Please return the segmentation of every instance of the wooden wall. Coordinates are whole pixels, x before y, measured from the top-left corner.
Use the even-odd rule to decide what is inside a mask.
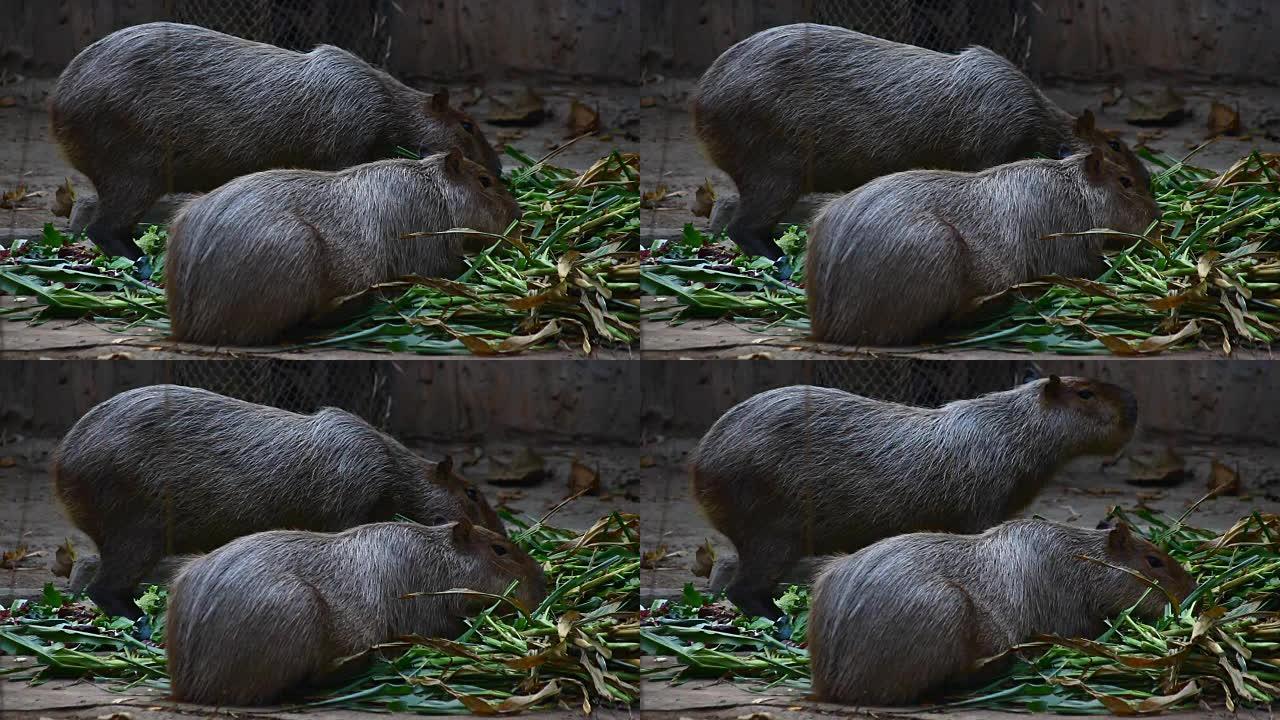
[[[424,361],[383,364],[391,400],[386,429],[407,440],[462,441],[535,439],[539,441],[628,444],[657,436],[698,437],[729,407],[754,394],[781,385],[826,382],[817,362],[566,361]],[[1280,379],[1271,363],[1240,361],[1087,361],[1040,362],[1042,372],[1094,376],[1131,388],[1138,398],[1144,432],[1181,438],[1224,439],[1275,444],[1280,425]],[[0,431],[57,437],[94,404],[130,387],[181,379],[177,364],[209,362],[0,361]],[[311,372],[303,379],[310,384],[350,390],[344,383],[367,383],[368,375],[356,371],[372,363],[326,363],[322,373]]]
[[[760,29],[812,18],[813,0],[396,0],[403,13],[392,18],[391,70],[401,76],[426,79],[501,78],[531,75],[636,82],[651,75],[696,76],[726,47]],[[1274,83],[1280,62],[1280,44],[1271,41],[1280,31],[1280,3],[1275,0],[1036,0],[1042,13],[1032,17],[1032,66],[1047,78],[1227,79]],[[31,74],[56,74],[75,53],[100,36],[125,25],[171,17],[174,0],[0,0],[0,64]]]

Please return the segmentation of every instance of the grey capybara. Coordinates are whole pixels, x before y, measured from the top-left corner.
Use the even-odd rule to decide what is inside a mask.
[[[863,345],[912,345],[947,326],[961,324],[973,311],[976,300],[1046,275],[1092,278],[1104,271],[1103,251],[1118,244],[1112,236],[1096,234],[1049,237],[1061,233],[1081,233],[1100,227],[1127,233],[1142,233],[1161,214],[1153,198],[1121,167],[1105,160],[1100,150],[1059,160],[1025,160],[974,173],[922,170],[908,171],[879,178],[825,206],[810,226],[806,286],[813,339],[829,342]],[[1120,235],[1125,245],[1133,240]]]
[[[819,700],[859,705],[910,705],[985,682],[1000,665],[980,663],[1040,634],[1093,638],[1105,629],[1105,620],[1135,605],[1137,617],[1157,619],[1168,602],[1166,595],[1131,575],[1097,561],[1137,571],[1181,602],[1194,589],[1195,581],[1174,559],[1121,524],[1109,529],[1085,529],[1042,520],[1014,520],[975,535],[916,533],[885,539],[850,555],[830,560],[814,585],[808,632],[814,692]]]
[[[535,560],[502,536],[463,520],[448,525],[428,526],[399,522],[362,525],[337,534],[291,531],[263,532],[238,539],[185,566],[171,588],[166,624],[166,652],[174,699],[210,705],[257,705],[275,702],[280,696],[342,677],[334,662],[408,635],[454,638],[465,629],[464,619],[494,602],[493,598],[457,594],[405,597],[413,593],[431,593],[463,588],[489,594],[502,594],[513,581],[519,581],[514,597],[531,612],[547,595],[545,574]]]
[[[172,335],[177,340],[210,344],[250,345],[275,343],[291,328],[330,321],[335,301],[403,276],[455,276],[464,270],[463,255],[495,241],[491,237],[442,231],[464,227],[488,233],[502,233],[522,212],[499,178],[455,150],[418,160],[385,160],[336,171],[272,170],[241,177],[185,205],[170,226],[165,274]],[[418,232],[443,234],[405,238]]]
[[[112,615],[140,616],[131,594],[142,577],[166,555],[207,552],[240,536],[271,529],[334,531],[402,515],[419,522],[438,523],[467,519],[504,534],[503,524],[478,490],[452,471],[451,461],[429,462],[355,415],[332,407],[303,415],[182,386],[152,385],[123,392],[95,406],[72,427],[53,454],[54,491],[72,522],[96,543],[102,563],[86,591],[102,610]]]
[[[1136,398],[1124,388],[1084,378],[1052,376],[1010,389],[929,409],[876,400],[835,389],[801,385],[762,392],[732,407],[711,427],[691,456],[693,494],[712,525],[734,543],[739,565],[726,588],[727,597],[750,615],[780,616],[771,594],[778,576],[801,557],[853,551],[886,537],[914,531],[979,532],[1011,517],[1028,505],[1063,464],[1079,456],[1113,454],[1131,439],[1137,417]]]
[[[1139,159],[1114,135],[1098,128],[1090,112],[1076,119],[1048,99],[1016,66],[990,50],[976,46],[954,55],[892,42],[838,27],[804,23],[774,27],[751,36],[727,49],[702,76],[692,99],[695,131],[711,160],[731,177],[741,195],[736,214],[727,226],[730,237],[747,252],[776,258],[782,254],[770,236],[773,226],[802,193],[848,191],[879,176],[915,168],[978,170],[1038,155],[1054,159],[1100,146],[1145,188],[1150,177]]]
[[[86,47],[64,70],[50,99],[51,130],[71,164],[91,179],[98,193],[98,210],[86,233],[109,255],[140,256],[131,236],[138,218],[166,192],[206,192],[236,177],[269,168],[338,169],[395,155],[397,145],[426,154],[457,148],[498,175],[502,163],[472,118],[450,106],[447,90],[431,95],[412,89],[345,50],[324,44],[305,54],[189,25],[158,22],[123,28]]]

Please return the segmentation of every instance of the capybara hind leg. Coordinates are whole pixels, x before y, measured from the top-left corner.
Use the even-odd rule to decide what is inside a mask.
[[[164,556],[161,547],[139,544],[106,544],[100,548],[100,563],[93,579],[86,588],[86,592],[103,612],[111,616],[123,616],[137,620],[143,613],[133,600],[136,587],[147,573]]]
[[[105,181],[96,186],[99,194],[93,218],[85,229],[85,234],[107,254],[137,259],[142,253],[132,238],[136,225],[142,217],[163,195],[163,188],[149,178],[147,182],[136,182]]]
[[[754,177],[737,182],[740,196],[734,214],[727,227],[728,236],[746,252],[775,259],[781,257],[783,253],[772,237],[775,225],[800,197],[802,188],[798,177],[776,175],[763,178]]]
[[[793,545],[782,545],[775,537],[772,543],[759,543],[740,548],[736,572],[726,588],[726,596],[746,614],[777,619],[783,614],[772,599],[777,582],[787,567],[798,559],[800,554]]]

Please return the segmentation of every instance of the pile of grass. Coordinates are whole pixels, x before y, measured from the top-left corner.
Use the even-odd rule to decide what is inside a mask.
[[[998,349],[1057,353],[1137,355],[1200,347],[1230,352],[1236,347],[1264,347],[1280,339],[1280,154],[1252,153],[1221,174],[1143,150],[1143,156],[1160,169],[1151,185],[1163,216],[1145,236],[1129,236],[1133,244],[1107,259],[1108,270],[1092,279],[1051,277],[1020,286],[986,301],[979,321],[945,339],[941,347]],[[775,265],[759,258],[744,257],[688,227],[683,237],[657,245],[641,270],[646,291],[675,298],[675,306],[656,309],[654,318],[717,317],[809,327],[803,292],[787,269],[804,265],[803,234],[793,227],[786,262]],[[718,247],[725,255],[710,253],[705,247]]]
[[[379,647],[392,659],[376,658],[370,667],[346,685],[306,699],[303,706],[441,714],[509,712],[528,708],[569,707],[629,707],[638,701],[639,653],[637,609],[639,585],[638,517],[632,514],[612,513],[581,534],[537,523],[531,525],[506,515],[513,539],[544,566],[551,591],[545,601],[528,615],[502,616],[495,613],[510,606],[504,600],[468,622],[469,629],[458,639],[412,638]],[[90,605],[65,597],[49,586],[40,602],[21,601],[0,612],[0,652],[32,656],[36,662],[17,666],[5,672],[36,680],[53,677],[101,678],[168,689],[163,642],[164,591],[153,587],[140,603],[147,615],[140,623],[98,615]]]
[[[1096,640],[1043,636],[1015,649],[1010,669],[995,682],[946,702],[948,706],[1070,714],[1137,714],[1193,706],[1200,700],[1224,703],[1228,707],[1265,707],[1280,700],[1280,515],[1258,513],[1242,518],[1221,536],[1143,509],[1112,514],[1141,529],[1142,534],[1184,564],[1199,584],[1176,612],[1171,609],[1152,623],[1125,612],[1109,620],[1109,629]],[[759,618],[746,618],[689,588],[681,602],[662,602],[642,611],[641,638],[645,652],[675,658],[675,666],[659,664],[658,678],[740,677],[771,685],[781,683],[808,688],[808,668],[803,631],[808,609],[807,596],[797,587],[784,596],[787,619],[775,623]]]
[[[327,330],[322,337],[299,338],[298,346],[428,354],[505,354],[563,344],[590,353],[594,347],[626,347],[638,341],[639,260],[637,255],[639,220],[639,160],[636,154],[613,152],[581,174],[532,159],[509,146],[506,152],[520,164],[506,179],[524,214],[514,231],[467,261],[469,269],[456,280],[413,278],[382,285],[347,301],[357,308],[348,325]],[[46,226],[44,234],[0,254],[0,292],[32,298],[34,303],[7,310],[16,319],[39,322],[50,318],[86,318],[108,323],[111,329],[146,326],[169,332],[163,288],[164,230],[153,227],[140,244],[148,255],[135,264],[126,259],[105,257]]]

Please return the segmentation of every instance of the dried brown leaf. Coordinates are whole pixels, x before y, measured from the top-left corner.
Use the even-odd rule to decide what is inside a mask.
[[[693,204],[691,206],[691,211],[695,216],[709,218],[711,215],[716,199],[716,194],[712,185],[709,179],[704,179],[704,183],[697,188]]]

